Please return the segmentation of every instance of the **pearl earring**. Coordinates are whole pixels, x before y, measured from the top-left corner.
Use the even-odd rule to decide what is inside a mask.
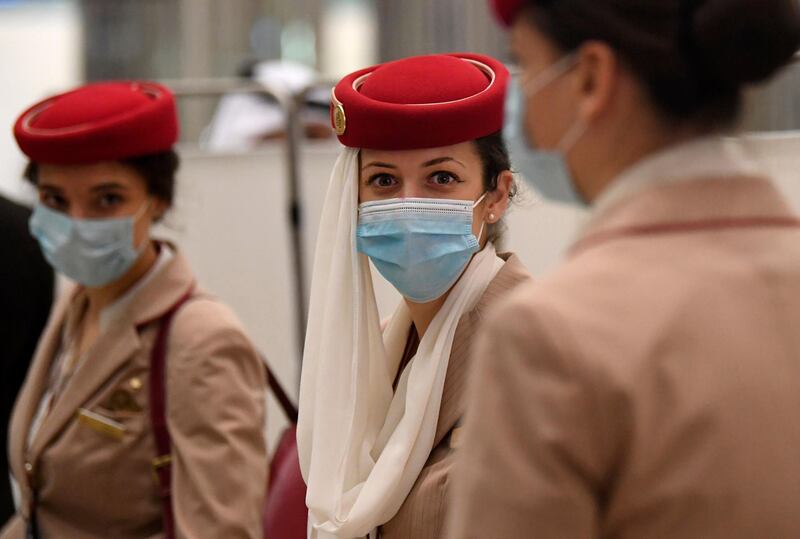
[[[490,222],[494,222],[495,218],[495,217],[494,213],[491,213],[490,212],[489,217]]]

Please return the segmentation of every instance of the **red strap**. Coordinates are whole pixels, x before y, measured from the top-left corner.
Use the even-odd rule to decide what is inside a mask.
[[[151,423],[157,451],[157,455],[153,462],[153,467],[158,483],[162,504],[165,539],[175,539],[175,529],[173,509],[171,501],[171,438],[167,427],[166,410],[166,368],[167,340],[172,320],[177,311],[190,299],[193,290],[191,289],[162,316],[151,355],[150,374],[150,391],[149,395]]]
[[[154,472],[157,478],[162,505],[165,539],[175,539],[175,528],[173,508],[171,500],[171,438],[167,427],[166,400],[166,353],[168,335],[172,320],[177,311],[191,298],[193,290],[190,290],[161,317],[159,328],[151,355],[150,376],[150,417],[157,451],[157,455],[153,462]],[[265,361],[269,385],[291,423],[297,424],[298,412]]]

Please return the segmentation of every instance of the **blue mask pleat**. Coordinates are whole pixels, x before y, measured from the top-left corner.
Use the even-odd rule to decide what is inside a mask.
[[[447,292],[457,280],[478,248],[478,240],[472,232],[472,209],[462,201],[440,200],[441,205],[461,203],[461,208],[439,214],[420,210],[417,203],[393,199],[385,201],[386,205],[400,205],[398,209],[377,214],[367,214],[360,217],[356,233],[358,251],[368,256],[382,276],[394,286],[404,297],[417,302],[432,301]],[[375,209],[375,202],[370,206]]]
[[[58,271],[76,282],[88,287],[98,287],[106,285],[118,279],[130,269],[138,258],[140,253],[134,246],[134,221],[133,217],[96,220],[76,220],[40,204],[35,207],[29,223],[31,234],[36,238],[47,261]]]

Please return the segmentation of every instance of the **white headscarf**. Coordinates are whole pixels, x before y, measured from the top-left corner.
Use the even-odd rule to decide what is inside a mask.
[[[309,508],[309,539],[348,539],[366,536],[397,513],[418,477],[433,448],[445,378],[455,330],[462,315],[472,309],[503,264],[491,242],[474,257],[423,336],[414,359],[403,372],[395,392],[392,387],[412,322],[407,306],[402,300],[382,335],[368,258],[356,252],[359,165],[358,150],[344,149],[333,170],[318,235],[300,393],[300,415],[297,435],[301,470],[308,487],[306,502]]]

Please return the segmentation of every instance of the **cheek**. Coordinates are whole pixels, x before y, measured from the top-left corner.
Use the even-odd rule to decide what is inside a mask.
[[[527,102],[525,117],[526,132],[529,139],[535,146],[547,149],[555,148],[569,128],[571,122],[574,117],[573,107],[565,96],[553,91],[544,91],[540,94],[529,98]]]
[[[152,226],[152,221],[148,218],[142,218],[135,224],[134,229],[134,245],[139,246],[150,237],[150,230]]]
[[[369,202],[377,199],[377,197],[373,191],[369,186],[365,185],[365,179],[361,179],[359,182],[358,193],[358,203],[360,204],[365,202]]]

